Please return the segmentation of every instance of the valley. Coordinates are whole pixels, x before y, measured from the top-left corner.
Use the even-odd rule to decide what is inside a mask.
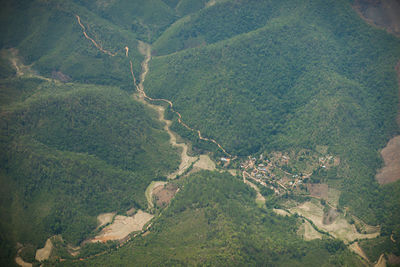
[[[383,31],[366,25],[358,16],[374,19],[363,0],[351,6],[347,0],[331,1],[327,10],[320,0],[307,0],[294,8],[288,3],[271,0],[253,1],[229,1],[155,0],[151,3],[144,1],[96,1],[89,3],[72,0],[64,3],[34,1],[20,3],[25,9],[11,2],[4,5],[11,15],[2,18],[7,24],[19,19],[34,28],[20,29],[15,38],[6,30],[0,28],[1,54],[0,74],[1,104],[1,154],[0,182],[2,186],[0,234],[4,262],[28,266],[41,264],[45,266],[246,265],[313,266],[323,257],[327,266],[393,265],[399,254],[399,229],[398,125],[392,124],[397,115],[399,87],[395,67],[400,56],[400,41]],[[45,13],[40,19],[33,10],[23,19],[19,16],[31,8]],[[50,21],[62,30],[54,30]]]

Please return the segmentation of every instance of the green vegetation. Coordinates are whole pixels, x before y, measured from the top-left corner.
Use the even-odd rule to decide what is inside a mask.
[[[366,254],[370,261],[374,262],[378,261],[379,258],[382,253],[386,253],[389,254],[393,253],[397,255],[399,255],[400,254],[400,250],[399,246],[395,246],[397,245],[391,241],[389,236],[383,236],[385,237],[380,237],[376,239],[370,240],[365,240],[360,242],[360,246]]]
[[[1,4],[0,21],[3,26],[0,30],[0,47],[14,47],[18,48],[21,56],[27,65],[34,63],[35,69],[45,76],[50,77],[53,71],[60,71],[75,81],[100,84],[117,85],[127,90],[132,90],[129,63],[125,56],[124,46],[130,47],[130,58],[134,59],[134,70],[137,77],[140,72],[140,63],[143,57],[137,50],[137,36],[133,33],[120,28],[108,21],[104,20],[85,8],[75,4],[71,1],[50,1],[46,2],[36,1],[6,1]],[[75,14],[80,16],[89,36],[93,37],[105,49],[117,54],[114,58],[101,52],[88,40],[84,38],[82,30],[77,21]]]
[[[276,0],[165,0],[61,1],[19,0],[0,3],[0,200],[0,265],[12,265],[17,241],[25,245],[20,254],[27,261],[33,261],[34,252],[50,236],[60,234],[58,254],[67,259],[66,244],[78,244],[93,233],[98,213],[115,211],[122,214],[131,207],[146,209],[145,188],[154,180],[161,180],[178,165],[177,151],[168,144],[168,137],[154,112],[131,98],[133,88],[129,60],[133,62],[134,76],[139,79],[143,57],[139,51],[139,40],[152,44],[152,58],[144,89],[152,97],[169,99],[189,126],[216,140],[232,155],[245,156],[280,151],[297,153],[305,149],[311,154],[322,147],[328,148],[324,153],[340,158],[340,164],[329,169],[317,168],[309,180],[328,184],[341,192],[338,207],[370,224],[380,224],[382,237],[375,240],[362,241],[361,245],[373,260],[383,251],[399,253],[389,237],[400,240],[400,182],[380,187],[373,177],[382,164],[378,151],[400,130],[394,123],[398,104],[398,86],[394,67],[400,57],[400,39],[369,26],[358,17],[347,0],[280,1]],[[75,264],[80,265],[284,265],[315,265],[325,258],[324,265],[355,265],[360,264],[340,241],[327,239],[305,242],[296,235],[300,222],[296,217],[279,217],[270,210],[286,199],[301,201],[307,197],[287,193],[278,199],[272,190],[262,187],[260,191],[267,199],[265,207],[256,205],[254,192],[240,180],[227,174],[201,172],[179,181],[181,189],[167,209],[159,210],[148,235],[136,238],[126,246],[116,249],[116,243],[92,244],[81,249],[82,258],[106,250],[108,254]],[[166,116],[174,121],[171,128],[192,143],[194,152],[214,152],[214,158],[223,155],[213,143],[199,140],[196,132],[188,132],[169,109]],[[18,76],[9,59],[21,60],[29,74]],[[75,15],[80,15],[86,33],[100,46],[116,56],[104,53],[85,37]],[[303,163],[296,162],[281,169],[291,172],[308,167]],[[62,81],[43,79],[52,77]],[[126,45],[130,55],[125,55]]]
[[[359,18],[347,1],[332,1],[328,3],[316,0],[304,1],[300,4],[280,1],[242,1],[222,2],[201,11],[173,25],[154,44],[155,54],[160,56],[153,58],[145,84],[150,96],[170,99],[187,124],[202,131],[203,135],[217,139],[231,154],[244,156],[271,150],[315,149],[316,145],[327,145],[330,153],[339,156],[342,162],[336,170],[318,177],[321,181],[333,184],[342,191],[340,202],[341,207],[349,207],[351,212],[371,224],[384,224],[394,231],[400,229],[397,211],[384,209],[386,205],[397,203],[396,193],[388,196],[385,188],[379,187],[373,176],[382,163],[378,152],[399,129],[395,123],[398,99],[398,87],[394,68],[400,57],[400,41],[382,30],[372,28]],[[208,45],[184,50],[184,45],[191,37],[201,39]],[[180,126],[173,126],[181,135],[193,141],[194,146],[204,148],[202,144]],[[263,12],[262,6],[268,8],[268,12]],[[254,21],[247,24],[242,21]],[[227,30],[222,31],[219,25]]]
[[[16,85],[23,93],[26,88],[32,88],[31,92],[17,94],[13,102],[2,106],[1,129],[1,191],[1,222],[2,242],[30,244],[36,248],[43,245],[45,240],[52,235],[61,234],[67,243],[77,244],[87,237],[97,224],[96,218],[100,213],[113,211],[124,212],[132,207],[146,209],[147,204],[144,192],[149,183],[155,179],[159,179],[176,168],[178,161],[178,154],[169,144],[168,134],[164,132],[153,111],[134,101],[127,92],[114,87],[77,84],[58,84],[46,82],[37,83],[35,79],[16,79],[2,81],[4,93],[13,89],[8,84]],[[21,98],[21,96],[35,91],[34,95]]]
[[[162,214],[152,226],[148,235],[134,239],[131,243],[109,254],[74,264],[79,266],[111,266],[115,265],[162,266],[210,265],[249,266],[268,265],[291,266],[295,265],[312,266],[316,264],[321,264],[322,257],[324,266],[347,265],[356,266],[360,264],[344,246],[342,242],[327,239],[308,242],[301,240],[296,233],[299,222],[293,217],[286,218],[276,215],[270,210],[258,208],[254,202],[255,192],[238,179],[226,173],[208,172],[200,172],[184,179],[181,183],[181,189],[168,208]],[[69,266],[73,264],[67,261],[64,265]]]

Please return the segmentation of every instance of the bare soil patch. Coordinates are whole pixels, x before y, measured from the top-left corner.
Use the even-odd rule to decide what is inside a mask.
[[[130,233],[137,231],[141,231],[143,228],[154,216],[148,213],[139,210],[133,217],[118,215],[116,216],[113,223],[105,228],[94,238],[89,241],[92,242],[106,242],[110,240],[116,240],[120,241],[128,237]]]
[[[282,209],[275,209],[274,207],[273,212],[274,212],[279,215],[284,216],[291,216],[289,215],[291,214],[286,211]]]
[[[193,167],[196,168],[202,169],[204,170],[208,170],[212,171],[216,169],[216,165],[215,164],[210,158],[208,155],[200,155],[200,156],[199,160],[195,163]]]
[[[45,244],[44,248],[38,249],[36,252],[35,259],[39,261],[43,261],[49,259],[50,255],[52,251],[53,245],[50,238],[48,238]]]
[[[342,214],[340,214],[329,224],[323,224],[323,219],[324,215],[323,206],[316,200],[312,201],[306,202],[300,205],[290,209],[290,213],[297,213],[308,219],[312,221],[317,228],[329,233],[334,237],[344,241],[346,244],[357,239],[375,238],[379,235],[379,231],[375,233],[365,234],[358,233],[354,225],[349,224]]]
[[[328,185],[326,184],[307,184],[307,189],[310,194],[312,197],[321,198],[327,200],[328,198]]]
[[[112,220],[116,213],[104,213],[99,215],[98,215],[97,219],[98,221],[98,225],[97,229],[98,229],[107,224],[112,222]]]
[[[154,188],[153,193],[156,203],[157,206],[161,207],[165,207],[169,204],[171,200],[175,195],[178,191],[178,187],[176,185],[169,183],[165,185],[158,185],[160,186]]]
[[[383,1],[375,0],[356,0],[354,6],[355,9],[360,16],[368,23],[378,27],[383,28],[389,32],[395,35],[400,36],[400,2],[396,0],[381,0]]]
[[[385,165],[377,174],[376,177],[377,181],[381,184],[386,184],[394,182],[400,179],[400,136],[396,136],[390,140],[385,148],[381,152]]]
[[[154,207],[153,198],[153,192],[156,187],[162,186],[168,183],[164,181],[153,181],[147,188],[145,192],[145,194],[148,204],[149,209],[153,208]]]
[[[359,245],[358,242],[355,242],[349,246],[350,250],[352,250],[354,252],[366,261],[369,262],[369,260],[365,253],[364,252]]]
[[[300,227],[297,233],[301,236],[303,237],[303,239],[307,241],[317,239],[322,239],[322,234],[315,230],[313,226],[307,221],[305,221]]]
[[[339,216],[339,214],[335,209],[331,209],[326,213],[324,213],[323,220],[323,224],[328,225],[333,223],[335,219]]]
[[[400,266],[400,256],[397,256],[393,254],[389,254],[388,257],[388,263],[391,265],[396,266]]]

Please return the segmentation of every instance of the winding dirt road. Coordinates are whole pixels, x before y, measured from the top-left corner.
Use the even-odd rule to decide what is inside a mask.
[[[143,96],[142,97],[150,101],[156,101],[163,102],[167,103],[170,107],[172,112],[178,116],[178,122],[182,125],[189,130],[197,133],[199,139],[204,141],[211,142],[218,146],[227,156],[232,157],[217,141],[211,138],[207,138],[202,136],[200,131],[192,128],[182,121],[182,117],[180,113],[175,110],[171,101],[166,99],[155,99],[150,97],[145,93],[143,83],[147,74],[149,69],[148,64],[151,58],[151,46],[143,42],[139,41],[139,50],[145,56],[145,60],[142,63],[142,71],[140,79],[140,83],[138,85],[133,70],[133,63],[130,59],[130,68],[133,81],[134,85],[139,93]],[[94,46],[102,52],[111,56],[115,56],[117,53],[112,53],[109,51],[104,49],[92,38],[86,33],[86,27],[83,25],[79,16],[79,15],[74,14],[77,19],[78,23],[82,29],[85,38],[92,42]],[[125,51],[126,57],[128,57],[129,47],[125,45]]]
[[[103,49],[101,45],[100,45],[93,39],[89,36],[87,35],[85,26],[81,23],[81,20],[79,16],[77,15],[75,15],[77,19],[78,23],[82,29],[84,35],[86,39],[90,40],[95,46],[97,48],[102,52],[111,56],[114,56],[118,53],[111,53],[111,52],[104,49]]]
[[[140,41],[139,46],[142,46],[142,49],[138,49],[141,51],[144,51],[145,60],[142,63],[142,71],[139,84],[136,83],[136,79],[133,72],[133,64],[130,60],[131,73],[134,84],[138,92],[146,99],[150,101],[158,101],[167,103],[170,107],[172,112],[178,116],[178,122],[182,125],[187,129],[193,132],[197,133],[199,139],[204,141],[211,142],[218,146],[227,156],[232,157],[232,155],[227,152],[217,141],[211,138],[207,138],[202,136],[200,131],[192,128],[185,123],[182,119],[182,115],[174,109],[173,103],[169,100],[160,98],[157,99],[149,97],[144,90],[143,83],[147,74],[149,69],[148,64],[151,58],[151,46]]]

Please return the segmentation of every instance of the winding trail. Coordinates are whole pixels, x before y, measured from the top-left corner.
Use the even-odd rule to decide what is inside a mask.
[[[78,23],[82,29],[84,35],[86,39],[90,40],[100,51],[113,57],[118,54],[116,53],[111,53],[110,51],[103,49],[101,45],[100,45],[93,39],[87,35],[85,26],[81,23],[81,20],[79,16],[77,15],[75,15],[77,19]]]
[[[150,101],[155,101],[164,102],[168,104],[172,112],[178,116],[178,122],[183,126],[190,131],[197,133],[199,139],[205,141],[211,142],[218,146],[227,156],[232,157],[232,155],[227,152],[215,139],[203,137],[200,131],[192,128],[185,123],[182,119],[182,115],[174,109],[173,103],[169,100],[160,98],[155,99],[148,96],[144,90],[143,83],[147,74],[149,69],[148,64],[151,58],[151,50],[150,45],[140,42],[140,46],[141,44],[144,48],[145,54],[145,59],[142,64],[142,71],[139,84],[137,84],[136,79],[133,72],[133,64],[130,59],[130,65],[133,82],[138,92],[146,99]]]
[[[199,139],[205,141],[213,143],[227,156],[232,157],[215,139],[203,137],[200,131],[192,128],[182,121],[182,115],[174,109],[173,103],[169,100],[160,98],[152,98],[147,95],[144,89],[144,85],[143,84],[149,70],[149,62],[151,59],[151,48],[149,44],[139,41],[139,50],[145,57],[145,58],[141,65],[142,67],[142,71],[140,77],[140,81],[138,84],[133,69],[133,64],[132,60],[129,60],[130,68],[133,84],[138,92],[139,94],[139,100],[147,100],[153,102],[157,101],[167,103],[173,113],[175,113],[178,117],[178,122],[190,131],[197,133]],[[188,146],[184,143],[177,143],[177,139],[175,134],[169,129],[172,123],[170,120],[166,120],[164,116],[165,108],[161,106],[153,105],[145,101],[143,102],[157,111],[159,115],[159,120],[165,123],[164,129],[167,131],[170,136],[170,143],[176,147],[182,148],[181,157],[181,162],[179,168],[174,172],[168,176],[169,179],[173,179],[182,174],[197,160],[197,157],[192,157],[187,154],[188,150]],[[82,29],[85,38],[92,42],[92,44],[102,52],[113,57],[117,54],[104,49],[92,38],[86,33],[86,28],[81,21],[80,16],[75,14],[78,23]],[[125,45],[125,55],[128,59],[129,47]]]
[[[133,71],[133,64],[132,60],[129,60],[131,74],[134,85],[143,98],[152,101],[156,101],[163,102],[167,103],[170,107],[172,112],[178,116],[178,122],[186,128],[191,131],[197,133],[199,139],[204,141],[211,142],[218,146],[227,156],[232,157],[215,139],[203,137],[200,131],[192,128],[187,125],[182,119],[182,115],[174,109],[173,104],[170,100],[160,98],[158,99],[152,98],[148,96],[144,90],[143,83],[147,74],[149,69],[148,64],[151,58],[151,49],[150,45],[143,42],[139,41],[139,45],[143,49],[139,49],[140,52],[144,51],[145,60],[142,63],[142,71],[139,84],[137,84],[137,81]],[[82,29],[85,38],[92,42],[94,46],[98,48],[102,52],[108,55],[113,56],[117,55],[117,53],[112,53],[109,51],[104,49],[92,38],[86,33],[86,27],[83,25],[79,16],[79,15],[74,14],[77,19],[78,23]],[[129,47],[125,45],[125,54],[128,58]]]

